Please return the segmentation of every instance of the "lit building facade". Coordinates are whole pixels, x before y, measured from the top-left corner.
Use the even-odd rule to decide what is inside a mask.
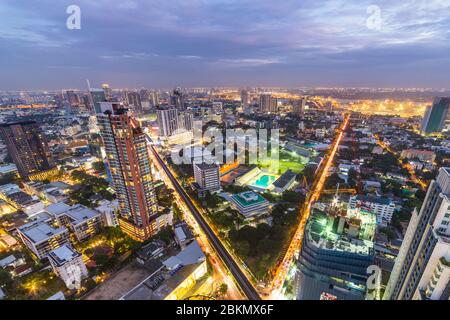
[[[49,147],[45,138],[42,134],[39,127],[35,121],[27,121],[0,125],[0,133],[7,147],[9,153],[16,166],[18,171],[22,178],[27,179],[32,175],[38,174],[50,170],[55,167]]]
[[[441,168],[435,181],[431,182],[420,211],[414,210],[387,286],[383,299],[398,300],[414,300],[418,299],[429,300],[449,300],[450,296],[450,174],[450,168]]]
[[[278,109],[277,103],[277,99],[273,97],[269,94],[262,94],[260,97],[259,106],[261,114],[262,113],[277,113]]]
[[[448,97],[434,98],[433,104],[427,107],[421,124],[420,129],[422,135],[427,135],[441,132],[448,114],[450,106],[450,98]]]
[[[159,130],[159,135],[163,137],[168,137],[175,133],[178,129],[178,119],[179,121],[178,114],[178,110],[174,108],[161,108],[157,109],[157,119]]]
[[[101,107],[102,113],[97,113],[98,122],[100,127],[114,188],[119,202],[119,223],[122,230],[134,238],[140,240],[145,240],[153,235],[165,224],[171,222],[158,216],[157,203],[151,171],[151,163],[145,134],[137,122],[128,111],[116,103],[102,102]]]
[[[213,192],[218,192],[221,188],[220,183],[219,166],[215,164],[197,163],[193,164],[194,177],[196,182],[199,186],[201,190]]]

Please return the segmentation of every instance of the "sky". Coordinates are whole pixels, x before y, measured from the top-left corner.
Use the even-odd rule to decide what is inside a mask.
[[[94,87],[106,82],[114,88],[151,87],[155,88],[216,86],[345,87],[421,87],[450,88],[450,0],[390,1],[342,0],[327,1],[315,0],[115,0],[0,0],[0,90],[20,90],[85,88],[87,78]],[[66,11],[71,4],[80,7],[80,29],[68,29],[66,22],[70,15]]]

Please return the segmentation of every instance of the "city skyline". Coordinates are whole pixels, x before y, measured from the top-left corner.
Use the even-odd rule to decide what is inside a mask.
[[[374,3],[367,1],[309,1],[286,1],[282,4],[272,1],[222,1],[213,3],[201,1],[142,2],[132,1],[77,1],[81,14],[81,29],[69,30],[66,25],[70,1],[62,1],[56,4],[43,0],[31,6],[25,1],[4,1],[0,6],[0,13],[5,15],[1,22],[0,42],[3,49],[1,66],[4,76],[0,82],[1,90],[19,90],[84,88],[86,77],[94,83],[108,82],[113,87],[135,87],[264,86],[298,87],[303,86],[356,87],[450,87],[448,57],[449,19],[445,16],[450,4],[440,1],[412,1],[397,5],[384,0]],[[376,16],[378,8],[380,15],[379,22]]]

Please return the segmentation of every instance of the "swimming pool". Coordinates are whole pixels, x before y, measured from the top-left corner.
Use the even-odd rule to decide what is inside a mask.
[[[253,179],[247,184],[250,186],[252,186],[261,189],[267,189],[278,177],[278,176],[265,173],[260,173]]]

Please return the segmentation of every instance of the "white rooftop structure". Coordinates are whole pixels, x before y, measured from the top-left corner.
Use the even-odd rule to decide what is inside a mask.
[[[44,241],[53,236],[67,231],[67,229],[63,227],[57,228],[52,227],[48,223],[43,220],[37,220],[19,227],[19,230],[31,240],[32,242],[37,243]]]
[[[50,213],[51,214],[56,215],[56,216],[69,210],[70,210],[71,206],[67,205],[67,204],[62,202],[58,202],[50,205],[47,207],[46,206],[46,211]]]
[[[194,264],[205,260],[206,259],[205,255],[199,245],[197,241],[194,241],[183,250],[176,255],[169,258],[162,263],[169,269],[172,270],[180,266],[184,266]]]
[[[63,265],[68,262],[72,261],[72,260],[77,257],[81,254],[77,252],[67,244],[56,249],[49,253],[49,258],[53,260],[57,266],[59,266]]]

